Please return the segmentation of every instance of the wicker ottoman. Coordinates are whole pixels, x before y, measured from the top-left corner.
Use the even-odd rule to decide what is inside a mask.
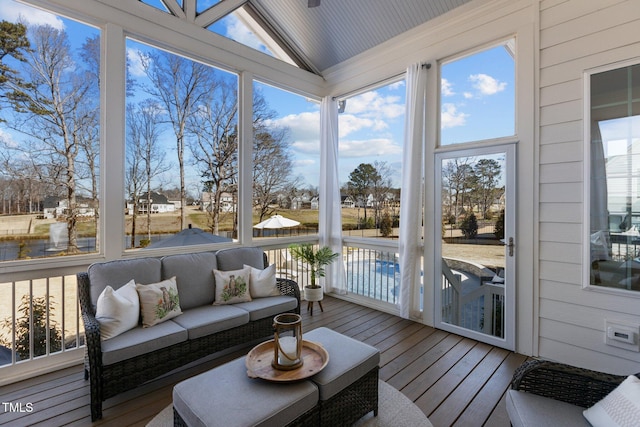
[[[310,378],[318,387],[320,399],[320,426],[334,426],[351,425],[372,410],[377,417],[378,407],[378,377],[380,354],[376,348],[336,332],[330,329],[322,327],[303,334],[305,340],[319,343],[329,352],[329,361],[327,365],[322,371]]]
[[[281,384],[248,378],[245,363],[245,357],[241,357],[204,373],[178,383],[173,390],[174,426],[297,426],[318,424],[318,390],[315,384],[309,381]]]

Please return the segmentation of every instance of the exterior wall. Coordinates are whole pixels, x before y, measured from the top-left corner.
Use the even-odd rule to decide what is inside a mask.
[[[589,102],[584,96],[584,71],[640,56],[640,3],[636,0],[599,0],[595,1],[573,0],[540,0],[539,99],[540,126],[539,131],[539,293],[537,301],[539,312],[538,354],[542,357],[589,368],[621,374],[640,372],[640,353],[609,346],[604,344],[605,319],[640,324],[640,295],[624,295],[601,292],[583,288],[583,284],[590,279],[585,274],[588,262],[583,256],[583,245],[588,243],[585,236],[583,195],[586,190],[583,175],[588,166],[584,162],[585,133],[583,120],[585,108]]]

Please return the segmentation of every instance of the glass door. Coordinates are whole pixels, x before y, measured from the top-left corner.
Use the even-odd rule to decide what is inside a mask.
[[[436,224],[441,224],[441,240],[436,246],[435,269],[435,304],[436,327],[494,345],[513,350],[515,346],[515,299],[514,290],[516,246],[514,208],[515,173],[514,168],[515,144],[452,151],[436,154],[436,200],[441,201],[441,208],[436,210]]]

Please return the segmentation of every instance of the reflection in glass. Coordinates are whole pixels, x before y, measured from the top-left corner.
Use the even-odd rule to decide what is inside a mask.
[[[629,290],[640,290],[640,100],[632,94],[638,93],[640,86],[640,66],[636,65],[591,75],[591,90],[590,195],[590,246],[591,268],[590,285]]]

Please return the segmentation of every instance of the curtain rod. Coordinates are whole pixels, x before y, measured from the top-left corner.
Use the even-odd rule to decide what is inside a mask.
[[[365,87],[333,97],[332,100],[342,100],[346,98],[358,95],[367,91],[371,88],[380,86],[387,82],[396,81],[402,77],[406,75],[406,71],[387,78],[385,78],[367,85]],[[421,69],[431,69],[431,63],[421,63]]]

